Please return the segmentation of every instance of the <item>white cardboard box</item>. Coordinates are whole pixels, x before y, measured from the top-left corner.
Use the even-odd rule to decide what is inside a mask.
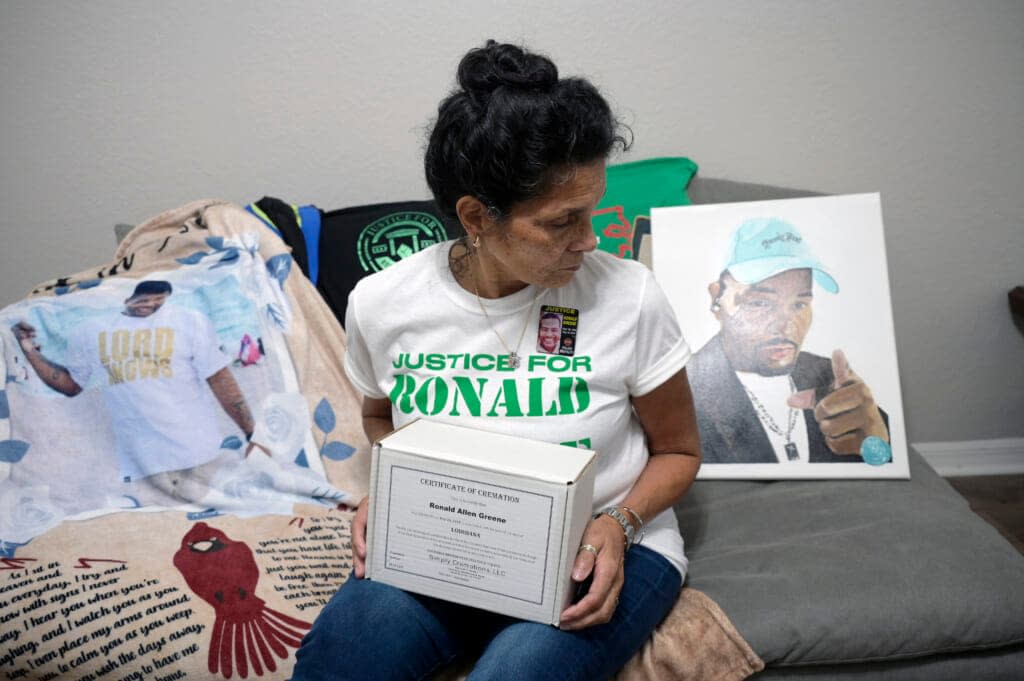
[[[370,484],[371,502],[368,524],[367,577],[410,591],[528,620],[556,625],[573,594],[571,571],[582,535],[590,518],[595,468],[592,451],[418,419],[374,444]]]

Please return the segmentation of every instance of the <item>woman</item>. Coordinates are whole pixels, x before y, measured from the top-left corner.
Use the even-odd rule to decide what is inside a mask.
[[[610,677],[639,649],[676,600],[687,565],[672,506],[689,488],[699,465],[698,433],[684,366],[690,355],[665,298],[645,267],[598,252],[589,217],[605,192],[605,160],[614,148],[627,146],[605,101],[585,79],[559,79],[555,65],[546,58],[491,41],[465,55],[458,69],[459,88],[442,102],[425,157],[427,179],[438,205],[465,227],[464,239],[434,246],[360,282],[351,295],[347,315],[348,349],[344,364],[353,383],[364,393],[363,426],[371,442],[418,416],[597,450],[594,518],[588,525],[571,573],[577,582],[593,579],[585,596],[563,611],[559,628],[523,621],[417,595],[362,578],[365,573],[367,500],[361,503],[352,525],[354,572],[322,612],[298,652],[294,679],[424,679],[458,658],[480,655],[469,679],[600,679]],[[519,354],[523,338],[545,312],[575,315],[574,355]],[[474,400],[455,389],[472,386]]]

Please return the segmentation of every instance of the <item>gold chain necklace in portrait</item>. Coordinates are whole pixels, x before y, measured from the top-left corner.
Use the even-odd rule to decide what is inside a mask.
[[[784,432],[766,408],[750,389],[743,385],[744,389],[756,411],[761,422],[770,430],[777,435],[785,439],[784,448],[788,460],[793,461],[800,459],[796,445],[792,440],[792,434],[796,424],[797,410],[790,406],[787,430]],[[789,379],[791,392],[796,390],[791,375]]]

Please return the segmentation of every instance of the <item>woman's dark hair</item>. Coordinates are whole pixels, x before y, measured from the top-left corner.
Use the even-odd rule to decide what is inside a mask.
[[[630,131],[615,119],[607,102],[592,84],[581,78],[559,78],[557,68],[551,60],[516,46],[488,41],[484,47],[471,50],[460,61],[457,77],[459,87],[441,102],[425,155],[426,178],[440,211],[457,220],[456,201],[466,194],[478,198],[496,218],[504,217],[515,204],[544,194],[555,180],[559,171],[607,157],[616,146],[627,149],[630,143],[620,129],[631,137]]]

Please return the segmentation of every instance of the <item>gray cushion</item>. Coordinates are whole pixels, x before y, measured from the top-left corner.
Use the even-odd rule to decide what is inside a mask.
[[[796,198],[822,195],[812,191],[714,178],[707,178],[696,174],[686,188],[687,193],[694,204],[708,204]]]
[[[910,452],[911,481],[698,481],[677,509],[690,563],[688,585],[714,598],[766,665],[819,664],[893,659],[995,647],[1024,642],[1024,558],[991,527],[970,511],[966,503],[916,452]]]
[[[1024,646],[1019,645],[994,649],[928,656],[924,658],[896,659],[855,664],[835,664],[824,666],[775,666],[749,677],[757,681],[975,681],[1021,681],[1021,671],[1024,667]]]

